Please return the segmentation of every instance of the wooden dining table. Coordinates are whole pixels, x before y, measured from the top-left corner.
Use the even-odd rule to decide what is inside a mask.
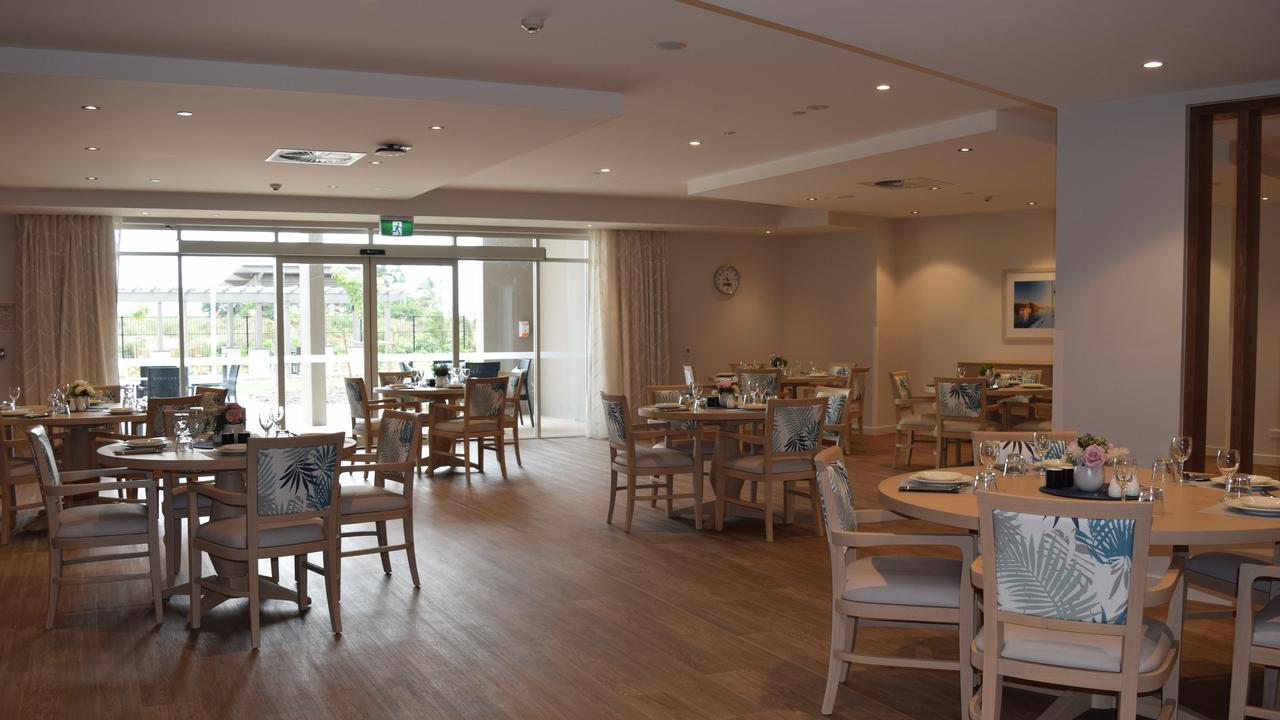
[[[97,461],[101,466],[151,472],[159,476],[166,491],[174,489],[187,478],[213,475],[215,487],[237,493],[245,493],[248,453],[223,453],[215,449],[195,449],[188,451],[179,451],[171,445],[158,448],[153,452],[117,454],[126,448],[125,443],[111,443],[97,448]],[[219,583],[238,589],[246,588],[248,571],[246,563],[213,557],[211,561]],[[297,601],[297,593],[268,578],[259,578],[263,598]],[[244,514],[244,509],[213,501],[210,513],[211,519],[220,519]],[[213,608],[231,598],[206,587],[201,602],[202,612]],[[183,583],[165,589],[165,595],[188,594],[190,585]],[[344,439],[342,457],[348,457],[356,451],[356,441],[349,437]]]
[[[13,426],[17,432],[36,425],[65,430],[62,452],[62,465],[64,470],[75,471],[91,469],[97,464],[93,449],[92,431],[97,428],[118,426],[124,423],[145,422],[146,412],[136,410],[128,413],[112,413],[111,408],[123,407],[117,404],[108,404],[77,412],[65,413],[47,413],[47,408],[40,406],[19,407],[23,414],[0,414],[0,423]]]
[[[1163,484],[1164,504],[1156,506],[1152,520],[1151,545],[1170,546],[1175,556],[1186,556],[1190,546],[1203,547],[1280,543],[1280,517],[1266,517],[1235,512],[1222,505],[1224,491],[1205,482],[1170,483]],[[900,483],[915,473],[903,473],[885,479],[878,484],[878,498],[884,507],[904,516],[974,532],[979,528],[978,497],[968,489],[957,493],[900,491]],[[1002,475],[997,478],[998,493],[1038,498],[1063,503],[1063,514],[1069,514],[1069,504],[1083,502],[1109,502],[1060,498],[1041,492],[1043,480],[1036,471],[1025,475]],[[1106,707],[1110,697],[1072,691],[1061,694],[1041,718],[1071,718],[1093,707]],[[1168,625],[1180,643],[1182,635],[1182,618],[1170,615]],[[973,477],[977,468],[967,466],[948,469]],[[1150,470],[1139,469],[1139,483],[1150,484]],[[1179,718],[1201,717],[1182,706]],[[1152,707],[1140,704],[1140,710],[1152,711]],[[1185,592],[1185,581],[1177,593]]]

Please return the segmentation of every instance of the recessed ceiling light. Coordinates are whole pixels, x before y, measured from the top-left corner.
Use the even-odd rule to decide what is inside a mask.
[[[1029,206],[1035,206],[1038,204],[1034,201],[1028,201],[1026,204]]]
[[[1263,196],[1261,199],[1264,201],[1269,201],[1270,198],[1267,196]]]
[[[433,131],[441,131],[445,130],[445,126],[437,124],[429,125],[429,129]]]
[[[772,233],[772,231],[770,230],[766,230],[763,232],[767,235],[773,234]]]
[[[918,215],[919,213],[919,211],[912,210],[911,213],[913,215]]]
[[[381,165],[382,163],[381,161],[377,160],[372,160],[371,162],[370,160],[370,165]]]
[[[688,144],[695,147],[700,146],[702,145],[702,141],[694,139],[696,140],[690,140]]]
[[[331,189],[337,189],[341,186],[335,185],[328,185],[328,188]]]
[[[816,111],[820,111],[824,110],[829,109],[830,105],[818,104],[812,104],[807,106],[808,110]]]
[[[591,228],[594,226],[591,224],[587,224],[586,226],[587,228]]]
[[[92,176],[88,176],[84,177],[84,180],[91,181],[95,181],[99,179],[98,177]]]
[[[958,148],[958,152],[966,153],[974,151],[973,150],[973,148],[969,147],[960,147],[962,148]]]
[[[84,150],[89,151],[99,151],[100,149],[99,147],[95,146],[86,146],[85,145]]]
[[[602,168],[598,171],[602,174],[606,174],[612,172],[611,168],[605,167]]]
[[[930,185],[929,190],[934,191],[941,190],[941,186],[931,186]]]
[[[818,199],[815,197],[808,197],[807,200],[813,202],[811,201],[815,201]]]
[[[680,41],[661,41],[656,43],[655,44],[655,48],[660,50],[671,51],[681,50],[687,48],[687,44]]]
[[[161,179],[155,178],[148,178],[147,181],[149,183],[159,183]]]
[[[142,211],[141,214],[144,215],[148,215],[150,214],[149,211]]]
[[[100,106],[94,105],[81,105],[81,109],[89,111],[95,111],[101,109]]]
[[[875,89],[882,92],[888,91],[892,89],[891,85],[883,83],[876,86]]]
[[[195,114],[191,111],[182,110],[184,111],[179,111],[175,114],[180,117],[190,117]]]
[[[1164,64],[1163,61],[1157,59],[1153,59],[1143,63],[1143,67],[1147,69],[1157,69],[1163,67]]]

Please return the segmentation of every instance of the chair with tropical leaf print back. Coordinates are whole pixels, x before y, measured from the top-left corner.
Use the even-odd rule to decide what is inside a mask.
[[[716,530],[722,530],[726,503],[761,510],[764,515],[766,541],[774,541],[774,485],[782,489],[784,520],[790,523],[794,513],[793,496],[808,497],[813,505],[815,533],[821,535],[823,531],[821,513],[817,506],[813,458],[820,448],[821,426],[826,414],[827,397],[814,397],[795,399],[772,399],[768,402],[762,435],[721,430],[717,437],[715,481],[716,485]],[[729,479],[759,485],[764,497],[762,502],[741,499],[736,492],[726,492]],[[760,453],[735,456],[739,443],[763,448]],[[797,483],[806,484],[807,492],[794,488]]]
[[[821,430],[821,442],[824,446],[831,444],[838,446],[846,455],[851,453],[850,445],[852,430],[853,416],[852,389],[843,387],[830,387],[820,386],[815,388],[814,396],[827,399],[828,403]]]
[[[847,680],[851,664],[889,665],[959,671],[962,717],[966,717],[975,682],[970,656],[974,624],[974,591],[968,575],[975,556],[975,540],[968,534],[908,534],[865,529],[866,524],[907,520],[902,516],[883,509],[856,510],[848,471],[838,447],[824,449],[815,459],[831,559],[832,581],[832,635],[827,682],[821,713],[832,713],[839,685]],[[890,623],[924,627],[952,626],[958,629],[958,661],[860,654],[855,651],[858,624]],[[860,549],[882,548],[933,547],[959,551],[960,558],[897,553],[858,557]]]
[[[1171,717],[1176,709],[1181,626],[1185,596],[1181,556],[1176,558],[1156,583],[1149,586],[1147,576],[1153,505],[1149,503],[1101,503],[1084,500],[1065,501],[985,492],[978,493],[981,558],[974,563],[975,584],[981,586],[983,626],[976,634],[973,651],[974,665],[982,669],[982,687],[971,703],[971,716],[989,720],[1001,717],[1002,686],[1006,678],[1065,686],[1070,690],[1118,694],[1118,719],[1135,719],[1139,694],[1160,691],[1161,718]],[[1167,624],[1146,616],[1144,609],[1168,604]],[[1078,698],[1078,713],[1091,707],[1089,694],[1060,698],[1064,705]],[[1073,716],[1065,706],[1062,717]]]
[[[972,433],[972,443],[974,448],[978,448],[983,441],[992,440],[999,442],[1001,447],[997,463],[997,468],[1003,468],[1011,455],[1019,455],[1028,466],[1044,461],[1065,460],[1067,447],[1078,438],[1078,433],[1070,431],[1044,432],[1049,439],[1049,449],[1042,457],[1033,444],[1035,432],[1022,432],[985,431]],[[976,452],[973,460],[975,467],[981,465],[981,461]]]
[[[738,388],[744,393],[754,390],[763,391],[769,397],[779,397],[781,389],[782,368],[767,368],[747,369],[743,368],[736,371]]]
[[[935,398],[914,397],[911,389],[909,373],[905,371],[890,371],[896,416],[895,433],[895,451],[892,466],[898,468],[898,456],[902,448],[906,450],[906,464],[910,466],[912,455],[918,442],[934,446],[937,427],[936,404]]]
[[[401,409],[401,403],[393,400],[371,400],[364,379],[357,377],[344,377],[344,387],[348,403],[352,426],[352,437],[359,442],[363,439],[366,452],[373,453],[379,433],[379,413],[383,410]]]
[[[972,436],[975,431],[995,430],[999,427],[986,420],[987,403],[986,382],[982,379],[937,377],[935,381],[938,425],[936,435],[936,467],[945,466],[947,449],[954,444],[955,448],[955,464],[959,466],[962,462],[962,445],[972,442]]]
[[[484,451],[489,448],[495,451],[500,466],[502,478],[507,479],[505,455],[505,429],[503,423],[507,408],[506,402],[509,379],[504,376],[481,378],[467,378],[462,405],[436,402],[432,412],[457,413],[461,419],[434,420],[429,432],[433,440],[442,443],[439,448],[433,444],[428,471],[431,476],[439,465],[463,466],[465,470],[466,481],[470,484],[472,467],[484,473]],[[460,457],[450,451],[439,449],[447,444],[450,448],[458,442],[462,443],[464,454]],[[471,441],[477,442],[477,463],[471,460]]]
[[[638,490],[649,490],[653,501],[666,500],[668,517],[673,512],[672,500],[692,498],[694,502],[695,529],[701,529],[703,522],[703,495],[701,486],[695,484],[691,493],[681,494],[674,493],[673,480],[675,475],[695,475],[695,465],[692,457],[676,449],[668,447],[662,442],[672,436],[688,436],[687,431],[673,431],[668,423],[639,423],[633,419],[626,397],[622,395],[610,395],[602,392],[600,396],[604,411],[610,449],[610,490],[607,523],[612,523],[618,491],[626,491],[624,532],[630,532]],[[637,477],[665,478],[666,480],[639,484]],[[619,473],[625,475],[626,482],[620,486],[618,480]]]
[[[833,362],[828,365],[827,370],[828,374],[834,376],[838,379],[831,382],[833,386],[848,387],[851,376],[854,370],[857,366],[852,362]]]
[[[341,635],[339,538],[341,493],[338,478],[340,453],[344,438],[342,432],[285,438],[250,438],[247,447],[246,489],[243,493],[201,484],[188,485],[192,492],[234,508],[243,508],[245,514],[219,518],[200,524],[195,509],[197,503],[188,503],[189,568],[201,568],[201,552],[222,560],[245,563],[249,575],[245,590],[191,571],[191,628],[199,630],[201,621],[201,598],[205,589],[226,597],[248,598],[249,604],[251,641],[253,649],[260,646],[260,607],[263,583],[258,572],[259,560],[293,556],[295,563],[298,609],[302,613],[310,603],[307,593],[308,553],[321,553],[332,633]]]
[[[339,498],[340,526],[374,524],[375,530],[341,532],[341,537],[377,536],[377,546],[340,551],[341,557],[380,553],[384,572],[391,575],[390,552],[404,549],[414,587],[420,587],[413,530],[413,485],[416,465],[419,458],[423,427],[429,418],[425,415],[396,411],[386,411],[381,418],[380,433],[376,454],[356,453],[349,458],[352,462],[341,467],[340,473],[374,472],[372,485],[362,483],[343,487]],[[397,520],[403,523],[403,543],[396,545],[389,544],[386,523]],[[399,484],[399,490],[387,487],[387,481]]]

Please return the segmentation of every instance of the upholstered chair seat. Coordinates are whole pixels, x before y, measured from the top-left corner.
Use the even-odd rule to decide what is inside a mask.
[[[861,558],[848,564],[846,587],[842,595],[844,599],[856,602],[896,605],[958,608],[960,604],[962,567],[961,561],[952,558],[899,555],[884,555]]]
[[[726,461],[725,466],[730,469],[760,474],[764,473],[764,458],[761,454],[739,457]],[[813,467],[811,459],[782,459],[773,461],[769,466],[771,473],[801,473],[811,471]]]
[[[696,465],[691,454],[665,446],[668,440],[689,437],[687,429],[675,430],[670,423],[639,423],[632,416],[626,396],[601,393],[600,397],[605,418],[610,452],[609,475],[609,501],[606,523],[612,523],[618,492],[625,492],[625,511],[624,532],[630,532],[638,492],[643,490],[651,493],[648,499],[653,503],[664,499],[668,517],[673,514],[673,500],[691,498],[693,502],[695,529],[701,529],[703,524],[703,490],[700,474],[701,468]],[[676,475],[689,475],[694,479],[690,493],[676,493],[673,480]],[[654,478],[650,481],[640,482],[638,477]],[[620,474],[625,479],[620,484]]]
[[[1074,632],[1018,625],[1010,625],[1005,628],[1004,646],[1000,657],[1009,660],[1016,660],[1054,666],[1108,672],[1120,672],[1123,639],[1119,636],[1085,635]],[[1148,618],[1143,620],[1143,626],[1138,673],[1152,673],[1173,658],[1173,634],[1164,623]],[[984,651],[984,637],[980,626],[974,641],[974,654],[980,656]]]
[[[614,462],[624,467],[649,468],[680,467],[688,466],[691,461],[690,455],[677,449],[658,446],[654,447],[635,447],[635,453],[634,462],[628,452],[619,452]]]
[[[322,542],[325,538],[323,520],[314,518],[295,525],[258,529],[258,547],[264,548],[278,547],[302,543]],[[247,548],[246,516],[242,515],[208,522],[200,525],[196,533],[197,539],[211,542],[224,547],[240,549]]]
[[[57,531],[57,538],[76,538],[144,534],[148,531],[147,509],[144,505],[132,504],[107,504],[69,507],[61,510],[61,518]]]

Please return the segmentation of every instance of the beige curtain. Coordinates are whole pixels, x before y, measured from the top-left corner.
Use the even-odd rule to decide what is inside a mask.
[[[604,438],[607,434],[599,392],[625,393],[634,408],[642,399],[645,385],[669,382],[669,321],[667,271],[667,238],[665,232],[615,230],[593,232],[589,260],[588,395],[588,436]]]
[[[118,381],[116,324],[116,268],[113,219],[108,216],[17,216],[18,252],[20,376],[24,401],[38,404],[52,387],[78,379],[110,385]]]

